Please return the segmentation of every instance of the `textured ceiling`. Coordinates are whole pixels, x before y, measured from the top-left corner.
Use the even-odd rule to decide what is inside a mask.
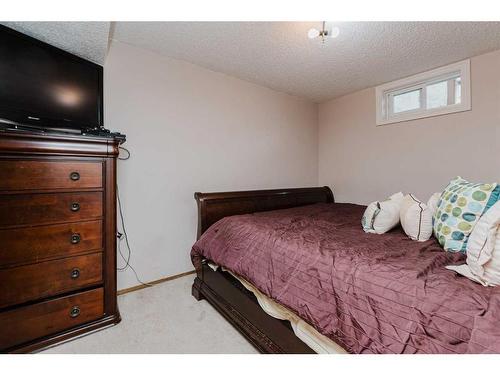
[[[319,27],[321,22],[118,22],[114,23],[104,22],[3,22],[8,26],[100,64],[104,63],[110,37],[114,39],[156,52],[162,55],[187,61],[220,72],[237,77],[284,92],[318,101],[322,101],[440,66],[452,62],[500,48],[500,22],[481,23],[477,22],[359,22],[335,23],[340,29],[340,36],[324,44],[307,38],[307,32],[310,27]]]
[[[155,22],[138,23],[120,22],[115,25],[114,39],[152,50],[167,56],[187,61],[220,72],[260,84],[281,91],[315,100],[322,101],[469,57],[500,48],[500,23],[414,22],[370,22],[336,23],[340,28],[340,36],[323,45],[317,40],[308,40],[306,31],[312,26],[318,27],[321,23],[281,22]]]
[[[99,64],[103,66],[108,47],[108,40],[110,28],[110,22],[0,22],[4,25],[23,33],[53,45],[62,49]]]

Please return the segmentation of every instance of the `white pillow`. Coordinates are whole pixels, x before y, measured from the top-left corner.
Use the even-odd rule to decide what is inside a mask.
[[[469,237],[467,245],[467,264],[459,266],[450,266],[446,267],[486,286],[493,286],[500,285],[500,201],[498,201],[484,213],[478,221]]]
[[[436,192],[438,193],[434,193],[429,199],[427,203],[427,207],[431,210],[432,216],[436,212],[439,200],[442,193],[440,192]]]
[[[433,213],[431,209],[411,194],[407,194],[403,199],[401,206],[400,215],[401,224],[404,231],[412,240],[421,241],[426,241],[431,237],[433,229],[432,222]]]
[[[403,197],[403,193],[399,192],[389,197],[387,200],[380,202],[378,201],[370,203],[367,207],[363,215],[362,222],[363,230],[368,233],[382,234],[388,231],[398,225],[400,208]]]

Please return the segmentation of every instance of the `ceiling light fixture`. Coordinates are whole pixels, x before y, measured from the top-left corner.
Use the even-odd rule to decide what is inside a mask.
[[[329,22],[328,23],[324,21],[323,20],[321,30],[319,30],[315,28],[311,28],[308,32],[308,36],[310,39],[314,39],[320,37],[322,42],[323,44],[327,38],[335,38],[339,36],[340,31],[338,27],[334,26]]]

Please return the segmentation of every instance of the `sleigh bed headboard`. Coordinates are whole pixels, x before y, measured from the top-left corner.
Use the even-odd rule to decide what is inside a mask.
[[[334,197],[332,191],[328,186],[323,187],[299,188],[245,191],[205,193],[197,192],[194,194],[198,207],[198,226],[197,239],[213,224],[224,217],[228,216],[295,207],[322,202],[327,203],[334,203]]]

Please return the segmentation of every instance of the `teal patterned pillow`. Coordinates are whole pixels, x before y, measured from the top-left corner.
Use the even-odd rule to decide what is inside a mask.
[[[489,184],[475,183],[471,183],[459,177],[457,177],[450,182],[442,193],[438,202],[437,209],[434,215],[433,226],[434,234],[440,244],[446,251],[457,252],[465,252],[468,238],[479,218],[494,204],[500,199],[500,186],[496,183]]]

